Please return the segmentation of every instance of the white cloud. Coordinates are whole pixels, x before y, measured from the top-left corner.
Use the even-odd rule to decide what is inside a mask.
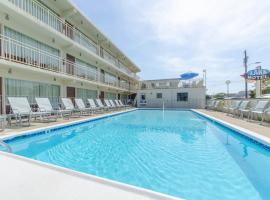
[[[205,67],[208,71],[209,83],[215,86],[210,92],[216,92],[223,89],[223,86],[217,87],[219,85],[223,85],[226,79],[231,79],[235,87],[234,91],[241,89],[242,85],[240,75],[243,71],[242,64],[242,52],[245,48],[254,52],[257,49],[270,49],[270,14],[269,10],[270,4],[270,0],[218,0],[151,0],[147,1],[139,0],[136,1],[122,1],[122,3],[129,13],[128,17],[133,21],[137,22],[136,29],[140,27],[143,29],[142,41],[148,42],[149,38],[157,41],[156,43],[165,51],[153,51],[155,62],[160,64],[159,67],[162,71],[167,71],[167,75],[176,76],[181,72],[191,70],[201,72]],[[162,78],[162,74],[155,78]],[[140,41],[141,46],[146,44]],[[266,63],[268,58],[265,58]]]

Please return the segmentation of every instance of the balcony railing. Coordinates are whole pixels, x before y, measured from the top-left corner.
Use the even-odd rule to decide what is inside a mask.
[[[58,73],[69,75],[84,79],[118,87],[125,89],[127,89],[126,87],[122,87],[118,84],[118,80],[107,79],[103,81],[98,81],[99,74],[98,70],[93,68],[84,66],[77,63],[71,62],[65,59],[51,54],[45,51],[35,48],[31,46],[4,36],[0,35],[0,42],[1,46],[0,51],[1,59],[3,59],[14,62],[23,64],[37,68]]]
[[[90,39],[76,28],[62,19],[56,14],[45,6],[39,2],[35,0],[10,0],[8,1],[12,3],[24,11],[46,24],[57,31],[65,35],[88,49],[96,54],[97,54],[97,45]]]
[[[142,82],[140,86],[141,89],[167,89],[184,88],[200,88],[204,87],[202,79],[194,79],[196,80],[186,81],[182,81],[180,82],[179,80],[175,81],[163,81],[157,82],[159,81],[147,82]]]
[[[96,54],[98,54],[97,48],[97,44],[84,34],[78,29],[59,17],[58,15],[38,1],[34,0],[7,0],[16,6],[37,19],[42,22],[71,39],[83,46],[92,52]],[[119,64],[118,60],[112,55],[108,52],[104,50],[104,53],[103,58],[120,69],[120,70],[133,78],[138,79],[138,76],[134,73],[131,72],[127,67],[122,64]]]

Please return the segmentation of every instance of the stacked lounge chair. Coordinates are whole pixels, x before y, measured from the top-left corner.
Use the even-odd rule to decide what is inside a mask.
[[[71,100],[72,99],[66,98],[61,98],[64,109],[67,110],[71,111],[71,112],[74,117],[74,114],[78,114],[77,115],[76,117],[80,117],[81,113],[82,115],[83,110],[78,109],[80,108],[75,108]]]
[[[113,100],[108,100],[112,107],[112,108],[117,109],[121,108],[116,104],[116,102],[115,104]]]
[[[258,102],[254,108],[250,109],[250,110],[249,114],[248,119],[254,119],[252,118],[256,115],[261,117],[262,121],[264,120],[264,113],[269,103],[269,101],[265,100],[261,100],[263,101],[258,101]]]
[[[108,110],[111,108],[106,105],[104,105],[100,99],[96,99],[96,101],[98,105],[98,107],[102,108],[100,109]]]
[[[224,107],[225,111],[229,114],[234,114],[234,111],[240,107],[238,106],[242,103],[241,102],[239,99],[238,101],[234,101],[230,104],[232,105],[226,106]]]
[[[87,108],[84,103],[82,99],[78,98],[75,99],[75,104],[77,109],[80,110],[81,114],[91,115],[93,110],[91,108]]]
[[[104,102],[107,107],[112,110],[113,108],[114,110],[114,108],[109,101],[110,100],[105,99]]]
[[[35,98],[35,100],[38,106],[39,110],[40,111],[51,112],[52,114],[56,114],[57,116],[61,116],[62,118],[67,117],[68,119],[71,115],[71,110],[62,110],[58,107],[57,109],[54,109],[49,99],[47,98]]]
[[[100,107],[97,106],[93,99],[88,99],[88,104],[89,102],[90,108],[91,108],[93,112],[101,112],[105,109],[104,108]]]
[[[119,104],[124,107],[126,108],[130,106],[128,105],[122,104],[124,103],[120,100],[118,100]]]
[[[238,108],[235,110],[235,115],[239,115],[240,118],[243,118],[245,113],[249,113],[249,111],[250,111],[248,107],[250,102],[251,101],[245,100],[243,101],[242,101]]]

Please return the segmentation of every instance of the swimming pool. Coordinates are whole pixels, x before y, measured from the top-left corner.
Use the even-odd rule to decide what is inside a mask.
[[[19,155],[86,173],[159,192],[187,199],[270,199],[270,150],[239,134],[191,111],[177,111],[141,110],[131,112],[56,130],[43,134],[39,134],[31,136],[14,138],[8,141],[12,148],[14,153]]]

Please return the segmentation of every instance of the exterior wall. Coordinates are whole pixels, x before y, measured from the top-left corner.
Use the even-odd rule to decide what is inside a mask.
[[[67,97],[67,87],[81,88],[96,91],[98,96],[102,90],[104,93],[114,93],[118,98],[118,93],[121,97],[126,97],[130,94],[135,93],[139,82],[136,74],[139,70],[119,49],[78,11],[69,13],[69,10],[77,10],[69,1],[64,0],[59,2],[53,1],[43,1],[50,9],[44,8],[36,10],[35,16],[28,11],[23,3],[29,3],[28,6],[35,5],[30,10],[35,9],[39,3],[35,0],[24,1],[19,0],[17,1],[0,1],[0,77],[3,81],[2,88],[2,94],[5,98],[5,80],[8,78],[20,80],[25,80],[56,85],[60,85],[60,96]],[[33,48],[28,40],[24,39],[23,42],[12,41],[12,36],[8,37],[4,36],[4,27],[8,27],[37,41],[59,50],[59,56],[43,57],[43,49]],[[100,71],[102,70],[116,77],[114,84],[106,80],[100,81]],[[66,59],[67,53],[88,64],[78,63],[69,63]],[[93,71],[87,65],[91,65],[97,68],[96,80],[91,80]],[[53,26],[57,26],[59,29],[66,28],[71,32],[72,37],[66,33],[67,29],[63,31],[56,30]],[[67,72],[68,67],[77,67],[75,74]],[[104,49],[109,53],[106,58],[100,54],[100,49]],[[57,70],[49,69],[52,61],[56,61]],[[3,97],[2,105],[4,113],[7,103]],[[79,76],[86,69],[89,76],[85,77]],[[31,56],[37,54],[38,60],[33,60]],[[72,24],[72,30],[67,25],[65,20]],[[41,21],[45,19],[49,20],[53,19],[52,23]],[[92,48],[90,43],[94,44],[94,51]],[[34,2],[33,5],[28,2]],[[97,50],[95,52],[95,44]]]
[[[205,106],[205,97],[206,93],[205,88],[175,88],[169,89],[171,88],[168,88],[164,89],[151,89],[141,90],[138,92],[137,99],[137,103],[138,107],[143,108],[141,107],[154,108],[162,108],[163,106],[163,101],[164,103],[164,107],[167,108],[204,108]],[[182,93],[187,91],[188,95],[188,100],[186,101],[177,101],[177,93]],[[145,94],[146,98],[146,104],[140,104],[140,99],[142,94]],[[157,98],[157,93],[162,93],[162,98]]]

